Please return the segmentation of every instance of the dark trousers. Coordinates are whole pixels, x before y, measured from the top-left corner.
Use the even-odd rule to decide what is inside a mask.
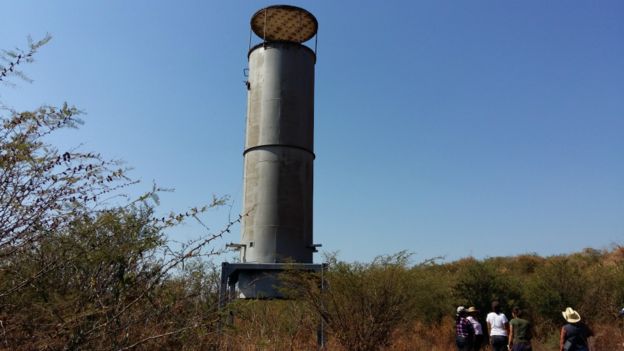
[[[484,335],[482,334],[477,334],[479,335],[475,335],[475,337],[472,350],[475,351],[480,351],[483,345]]]
[[[500,336],[496,335],[494,336],[490,336],[490,340],[492,347],[493,351],[507,351],[508,340],[507,336]]]
[[[473,340],[470,338],[463,337],[459,336],[456,336],[456,343],[458,350],[459,351],[472,351]]]

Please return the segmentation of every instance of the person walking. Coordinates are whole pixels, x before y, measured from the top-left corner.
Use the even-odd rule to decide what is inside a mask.
[[[490,337],[490,341],[493,351],[506,351],[508,345],[509,323],[507,318],[503,312],[502,314],[500,305],[498,301],[492,301],[492,311],[487,315],[486,320]]]
[[[589,337],[593,336],[593,333],[589,327],[581,321],[581,317],[579,313],[570,307],[567,307],[565,311],[562,311],[563,317],[567,323],[562,327],[560,337],[560,351],[589,351],[588,341]]]
[[[512,315],[513,317],[509,324],[510,324],[510,330],[508,339],[509,343],[508,346],[511,351],[532,351],[531,341],[532,335],[531,329],[532,327],[529,321],[523,318],[523,311],[517,306],[512,309]]]
[[[481,350],[483,343],[484,336],[483,333],[483,329],[481,324],[478,319],[479,314],[479,310],[472,306],[467,309],[468,316],[467,317],[468,321],[472,324],[475,334],[473,346],[473,351],[477,351]]]
[[[475,334],[473,326],[467,318],[467,311],[464,306],[460,306],[457,308],[456,321],[456,344],[459,351],[472,351],[474,340],[474,336]]]

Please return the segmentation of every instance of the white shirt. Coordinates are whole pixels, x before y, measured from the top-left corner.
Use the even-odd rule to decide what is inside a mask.
[[[480,323],[474,317],[470,316],[467,317],[467,318],[473,326],[475,333],[475,335],[482,335],[483,333],[482,327]]]
[[[506,317],[503,313],[498,314],[494,312],[490,312],[485,319],[490,327],[490,336],[507,336],[507,332],[505,326],[506,323],[508,323],[508,319]]]

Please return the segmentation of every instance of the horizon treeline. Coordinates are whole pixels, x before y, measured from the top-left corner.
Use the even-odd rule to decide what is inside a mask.
[[[176,271],[163,274],[163,260],[157,253],[165,243],[149,222],[149,211],[117,209],[74,222],[68,231],[51,233],[36,246],[4,260],[0,266],[0,350],[146,350],[150,349],[215,350],[309,350],[316,349],[319,325],[323,321],[327,350],[453,350],[455,308],[459,305],[478,307],[482,323],[492,300],[500,301],[506,314],[515,306],[523,307],[534,326],[534,350],[558,350],[559,329],[564,323],[560,312],[569,306],[575,308],[595,332],[594,350],[615,350],[622,341],[622,321],[616,316],[624,298],[624,247],[616,246],[607,250],[586,249],[577,253],[547,257],[524,255],[482,259],[467,258],[445,263],[430,261],[413,265],[405,253],[380,257],[368,263],[346,263],[332,256],[322,278],[320,274],[287,271],[281,276],[287,300],[235,300],[222,310],[218,310],[219,270],[210,260],[195,258]]]

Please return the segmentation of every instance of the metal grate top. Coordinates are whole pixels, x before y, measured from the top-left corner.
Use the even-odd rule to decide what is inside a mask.
[[[276,5],[267,7],[256,12],[251,19],[251,28],[256,35],[266,41],[286,41],[302,43],[310,39],[317,33],[318,27],[318,23],[315,17],[309,12],[304,9],[298,7],[286,5]]]

